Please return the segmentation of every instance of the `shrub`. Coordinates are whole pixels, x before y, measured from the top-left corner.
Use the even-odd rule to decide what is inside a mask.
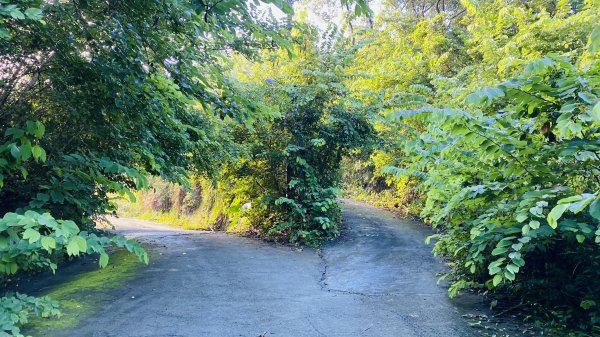
[[[600,65],[597,61],[579,70],[563,57],[553,56],[531,62],[521,74],[496,87],[486,88],[467,96],[468,112],[456,109],[438,109],[431,107],[401,113],[402,118],[425,118],[430,126],[405,147],[415,161],[404,169],[389,169],[400,175],[416,175],[424,178],[421,188],[426,191],[426,203],[421,215],[431,220],[438,229],[434,251],[453,261],[451,296],[464,288],[477,286],[503,289],[543,304],[544,314],[569,327],[596,333],[600,317],[598,308],[600,289],[598,266],[600,255],[597,246],[600,241],[599,157],[598,132],[600,124]]]

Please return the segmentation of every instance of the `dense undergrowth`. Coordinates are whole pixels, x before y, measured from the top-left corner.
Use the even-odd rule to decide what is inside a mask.
[[[379,205],[398,208],[408,215],[419,217],[436,227],[434,252],[448,259],[453,270],[446,276],[451,282],[450,295],[467,288],[490,290],[505,302],[516,304],[529,319],[536,320],[553,335],[587,336],[600,334],[600,284],[598,274],[600,222],[599,179],[600,84],[599,80],[600,4],[596,1],[462,1],[440,10],[433,9],[425,15],[386,10],[374,32],[366,31],[363,36],[372,42],[359,52],[356,72],[366,76],[350,85],[352,89],[380,92],[386,105],[379,113],[384,117],[375,125],[383,143],[370,157],[347,165],[347,188],[352,195]]]

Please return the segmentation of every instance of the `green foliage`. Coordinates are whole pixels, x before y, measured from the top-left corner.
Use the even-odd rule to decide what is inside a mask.
[[[135,193],[135,203],[127,199],[119,202],[119,215],[156,221],[188,229],[221,230],[225,229],[236,231],[246,229],[236,217],[241,208],[232,206],[231,196],[236,188],[224,180],[216,182],[202,177],[193,177],[187,187],[174,183],[170,183],[157,178],[150,178],[150,188]]]
[[[351,165],[349,189],[371,202],[411,210],[439,231],[429,239],[435,242],[434,251],[448,259],[452,268],[450,293],[452,297],[465,288],[489,289],[512,300],[519,297],[537,311],[527,313],[544,320],[546,326],[564,329],[554,334],[567,334],[564,330],[579,331],[581,335],[597,333],[600,314],[596,305],[600,287],[598,271],[598,180],[599,80],[598,41],[600,4],[596,1],[463,1],[451,8],[422,15],[402,9],[404,2],[389,3],[372,30],[361,34],[369,43],[357,53],[358,61],[353,71],[358,76],[348,84],[351,89],[375,92],[365,98],[369,103],[378,105],[381,117],[373,124],[383,142],[371,156]]]
[[[440,228],[434,251],[454,261],[452,295],[464,287],[479,284],[492,288],[506,287],[544,303],[548,309],[560,304],[568,308],[570,317],[584,320],[578,328],[593,330],[600,318],[600,314],[589,304],[598,301],[598,261],[597,245],[600,240],[598,212],[599,174],[598,119],[595,115],[600,91],[600,67],[597,61],[579,70],[563,57],[553,56],[531,62],[521,74],[495,87],[483,89],[465,97],[469,112],[456,109],[440,109],[428,107],[397,115],[405,119],[421,119],[428,124],[427,129],[405,144],[404,150],[413,161],[397,174],[415,174],[423,179],[422,186],[426,191],[426,204],[421,214]],[[568,295],[570,304],[563,297],[548,296],[547,290],[555,286]]]
[[[21,270],[34,270],[42,268],[49,268],[55,271],[57,267],[53,259],[56,253],[66,252],[67,255],[73,256],[95,253],[100,254],[100,267],[105,267],[108,261],[108,255],[105,250],[106,246],[124,247],[131,252],[135,253],[143,262],[148,263],[148,255],[135,241],[129,240],[121,236],[101,236],[83,231],[71,220],[56,220],[48,213],[41,214],[30,210],[23,214],[11,213],[6,213],[0,221],[0,273],[7,274],[14,274]]]
[[[11,275],[17,272],[41,268],[56,269],[56,261],[61,255],[99,254],[101,268],[108,263],[109,258],[104,248],[110,246],[125,247],[147,263],[147,255],[138,244],[120,236],[108,236],[97,231],[93,219],[116,210],[112,198],[116,195],[134,198],[133,190],[147,187],[146,174],[160,175],[171,181],[184,181],[189,172],[215,175],[219,168],[236,151],[228,135],[222,131],[223,119],[244,119],[245,107],[222,72],[229,52],[255,57],[259,48],[275,46],[273,41],[284,43],[276,20],[257,14],[257,4],[244,1],[157,1],[95,2],[83,1],[0,1],[0,169],[0,274]],[[21,301],[21,316],[40,313],[27,297],[10,297],[5,302]],[[20,317],[5,323],[7,333],[19,334],[15,326],[25,322]],[[274,1],[285,13],[292,13],[288,2]]]
[[[389,1],[374,22],[366,1],[340,1],[347,11],[351,37],[331,28],[321,34],[313,27],[291,22],[292,8],[286,1],[268,0],[289,16],[281,22],[259,12],[257,3],[244,1],[202,1],[48,2],[0,0],[0,161],[0,273],[8,275],[41,267],[56,269],[56,256],[100,253],[100,266],[108,264],[107,246],[126,247],[144,261],[148,257],[138,245],[119,236],[108,237],[95,231],[92,218],[115,211],[112,197],[129,197],[132,212],[200,228],[247,228],[269,238],[314,246],[338,234],[340,211],[336,199],[340,194],[343,161],[345,186],[357,196],[421,217],[436,228],[434,251],[449,260],[452,297],[465,288],[483,288],[538,304],[536,315],[557,326],[590,334],[599,334],[600,245],[600,101],[600,2],[592,0],[454,1]],[[20,295],[3,298],[0,309],[17,313],[1,323],[6,333],[16,334],[28,314],[55,315],[55,307],[47,302]],[[354,30],[353,18],[365,14],[372,29]],[[148,174],[161,177],[151,180],[152,190],[133,192],[148,187]]]
[[[16,128],[18,127],[8,128],[5,132],[6,142],[0,145],[0,190],[4,185],[4,180],[14,172],[20,173],[23,178],[27,178],[27,167],[23,164],[31,158],[38,162],[46,162],[46,151],[38,144],[45,132],[45,128],[43,124],[39,122],[26,121],[26,128]]]
[[[292,31],[294,58],[290,59],[283,53],[277,52],[265,55],[272,63],[252,64],[241,64],[238,73],[245,73],[248,78],[240,77],[247,96],[261,103],[262,109],[269,112],[272,117],[261,120],[250,129],[238,127],[234,129],[235,138],[242,144],[245,154],[241,160],[226,169],[225,176],[237,188],[233,202],[238,204],[251,203],[253,207],[242,214],[252,228],[262,234],[274,239],[284,239],[296,243],[315,245],[338,234],[338,225],[340,221],[340,210],[336,200],[340,193],[339,187],[341,159],[353,150],[368,145],[374,134],[368,119],[371,111],[345,85],[347,69],[352,66],[356,50],[335,29],[327,30],[320,39],[314,28],[300,24]]]
[[[58,309],[58,303],[52,300],[48,297],[37,298],[17,293],[0,298],[0,336],[5,337],[11,336],[18,337],[23,337],[18,327],[27,323],[30,316],[34,316],[46,318],[51,317],[57,317],[61,315]]]
[[[142,261],[148,264],[148,255],[138,243],[119,235],[109,236],[80,231],[79,227],[71,220],[56,220],[48,213],[41,214],[34,211],[28,210],[24,214],[6,213],[0,221],[0,275],[11,275],[23,271],[38,270],[42,268],[48,268],[55,272],[57,268],[56,257],[62,254],[77,256],[81,254],[99,254],[99,264],[103,269],[108,264],[109,256],[105,249],[107,247],[123,247],[137,256]],[[10,333],[15,336],[20,336],[18,327],[27,322],[28,316],[33,315],[43,317],[58,316],[58,304],[48,298],[35,298],[18,294],[14,296],[0,297],[0,313],[7,314],[2,316],[0,335]]]
[[[28,179],[5,175],[0,197],[11,202],[2,203],[0,213],[28,207],[50,210],[55,216],[87,225],[92,214],[114,210],[107,195],[114,192],[125,193],[127,189],[144,187],[141,174],[159,174],[170,180],[182,180],[190,170],[215,174],[221,162],[230,157],[231,145],[226,134],[220,132],[220,118],[240,118],[243,107],[221,73],[225,53],[215,51],[230,50],[253,56],[261,46],[270,44],[279,34],[274,22],[255,20],[252,6],[243,1],[198,5],[187,2],[150,2],[142,0],[128,3],[100,3],[80,2],[43,4],[44,22],[11,18],[5,27],[12,37],[0,46],[0,60],[9,66],[0,76],[0,123],[10,130],[24,128],[25,122],[43,123],[47,133],[37,146],[30,149],[18,133],[5,134],[2,150],[24,158],[30,154],[47,158],[44,165],[28,164]]]
[[[13,37],[8,26],[13,22],[37,22],[44,23],[42,14],[43,12],[41,8],[41,1],[21,0],[4,0],[0,2],[0,41]]]

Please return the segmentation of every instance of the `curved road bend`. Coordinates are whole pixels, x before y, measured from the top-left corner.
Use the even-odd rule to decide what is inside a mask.
[[[429,247],[423,244],[428,231],[408,221],[396,219],[389,213],[361,203],[345,200],[343,210],[346,225],[341,238],[324,246],[320,252],[310,249],[298,250],[288,247],[223,233],[186,231],[146,221],[127,219],[115,219],[117,231],[150,244],[151,261],[138,275],[94,316],[84,321],[71,331],[64,331],[53,336],[104,337],[194,337],[203,336],[226,337],[257,337],[262,334],[269,337],[343,337],[366,336],[389,337],[462,337],[479,336],[478,332],[469,326],[455,305],[449,300],[445,289],[436,285],[437,273],[444,268],[440,261],[432,256]]]

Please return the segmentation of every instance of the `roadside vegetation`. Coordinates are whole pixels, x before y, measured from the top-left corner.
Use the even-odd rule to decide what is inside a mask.
[[[258,3],[242,1],[88,1],[54,2],[20,0],[0,2],[0,275],[3,282],[17,274],[46,269],[57,270],[61,259],[95,253],[102,268],[109,262],[108,247],[124,247],[147,264],[148,254],[134,241],[97,230],[96,224],[115,212],[197,229],[248,231],[269,239],[314,247],[338,235],[342,219],[337,199],[343,194],[422,219],[437,230],[430,239],[435,253],[448,259],[451,297],[469,288],[493,294],[492,304],[519,311],[555,336],[600,336],[600,90],[600,2],[593,0],[405,0],[373,2],[374,14],[364,1],[305,1],[295,5],[313,14],[296,13],[288,2],[275,0]],[[0,335],[20,336],[20,327],[32,315],[46,317],[59,315],[55,300],[8,293],[0,299]],[[339,27],[332,24],[332,12],[344,15]]]
[[[124,247],[147,263],[148,255],[136,242],[96,230],[95,224],[115,210],[114,195],[134,198],[132,191],[147,187],[147,176],[156,175],[168,180],[185,184],[190,172],[213,177],[226,161],[234,156],[233,139],[224,129],[223,119],[240,119],[247,114],[248,108],[223,74],[222,62],[230,52],[254,58],[261,48],[277,46],[273,41],[282,41],[277,20],[256,14],[256,5],[240,1],[215,2],[131,1],[87,1],[57,2],[17,0],[0,2],[0,207],[0,273],[3,283],[16,275],[47,268],[56,272],[60,259],[86,254],[98,254],[100,268],[110,262],[106,247]],[[50,299],[7,293],[0,299],[0,336],[21,336],[20,328],[32,315],[44,317],[58,316],[57,303]],[[285,13],[292,13],[288,3],[276,1],[276,5]]]
[[[438,9],[433,1],[427,12],[384,11],[373,32],[366,31],[364,37],[372,41],[359,52],[356,73],[368,75],[349,86],[354,89],[379,92],[389,107],[379,110],[383,117],[376,127],[384,143],[362,162],[349,161],[347,167],[349,195],[400,210],[432,225],[438,232],[432,238],[435,253],[448,259],[452,270],[446,277],[451,283],[450,296],[464,289],[492,290],[505,308],[519,309],[531,320],[550,330],[549,335],[587,336],[600,334],[600,285],[598,281],[600,205],[599,194],[600,60],[600,3],[596,1],[461,1]]]
[[[223,166],[214,184],[202,178],[193,179],[190,189],[156,180],[151,191],[140,191],[140,202],[123,207],[126,214],[138,214],[142,217],[180,224],[189,228],[249,230],[267,238],[317,246],[323,240],[337,236],[340,220],[340,210],[336,199],[340,196],[340,168],[343,158],[360,148],[365,149],[374,142],[375,133],[368,117],[376,112],[346,88],[347,71],[353,64],[356,51],[335,27],[322,34],[315,28],[298,22],[291,29],[289,37],[290,48],[265,52],[261,59],[271,61],[262,63],[255,63],[239,58],[230,71],[237,73],[237,90],[250,102],[257,102],[255,109],[261,113],[253,124],[230,123],[227,128],[238,150],[237,159]]]

